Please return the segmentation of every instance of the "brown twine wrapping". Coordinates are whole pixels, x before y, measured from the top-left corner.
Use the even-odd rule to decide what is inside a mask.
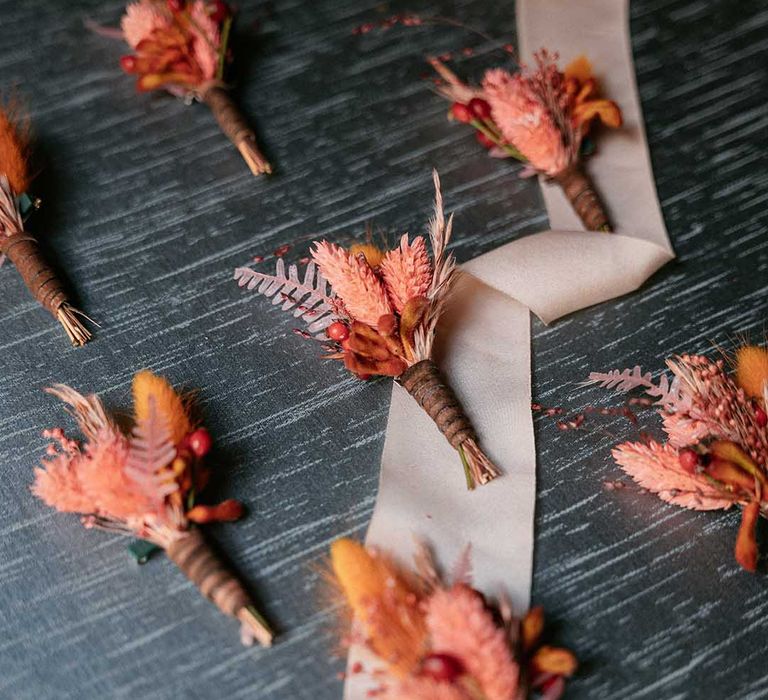
[[[68,303],[68,296],[58,276],[45,259],[40,250],[38,241],[32,236],[23,231],[9,236],[0,235],[0,253],[4,253],[14,265],[35,299],[56,318],[59,310],[63,304]]]
[[[202,95],[203,100],[211,110],[222,131],[238,149],[254,174],[271,173],[271,166],[258,148],[255,135],[226,89],[220,85],[214,84],[207,88]]]
[[[242,609],[252,605],[250,598],[244,588],[209,546],[198,529],[193,529],[173,542],[166,550],[169,557],[193,584],[226,615],[236,618]]]
[[[590,179],[577,163],[551,178],[559,184],[587,230],[611,232],[611,228],[606,213]]]
[[[474,429],[450,386],[444,380],[436,364],[431,360],[427,359],[412,365],[398,378],[399,382],[426,412],[432,419],[454,449],[458,449],[465,441],[477,439]]]

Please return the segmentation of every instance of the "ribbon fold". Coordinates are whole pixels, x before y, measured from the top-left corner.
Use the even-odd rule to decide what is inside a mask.
[[[632,292],[674,256],[657,199],[634,74],[628,19],[628,0],[517,0],[517,27],[521,61],[543,46],[559,53],[561,66],[583,53],[589,58],[605,93],[620,105],[625,121],[623,129],[600,133],[597,153],[587,161],[587,169],[606,206],[617,234],[585,232],[561,191],[555,186],[540,182],[552,230],[519,239],[467,263],[439,330],[436,361],[450,381],[474,425],[490,458],[503,470],[503,476],[468,493],[455,453],[425,414],[399,385],[394,385],[381,467],[379,493],[366,540],[409,563],[416,537],[430,544],[439,563],[450,566],[468,543],[472,546],[473,585],[491,596],[504,591],[519,614],[529,608],[533,558],[536,460],[531,403],[530,311],[547,323],[572,312]],[[367,674],[348,675],[345,699],[362,700],[373,683]],[[350,663],[363,659],[367,671],[377,665],[359,645],[350,651]]]

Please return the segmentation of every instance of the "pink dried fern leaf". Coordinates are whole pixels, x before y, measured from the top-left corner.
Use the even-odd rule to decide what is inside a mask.
[[[162,501],[165,497],[178,490],[178,485],[172,473],[163,471],[173,460],[176,455],[176,449],[173,443],[167,421],[157,410],[154,398],[150,397],[148,403],[148,412],[146,418],[140,420],[134,428],[130,443],[125,472],[127,477],[133,480],[147,495],[148,500]]]
[[[679,410],[685,402],[681,390],[680,383],[677,376],[670,382],[666,374],[662,374],[656,385],[650,372],[643,373],[639,365],[631,369],[625,369],[621,371],[615,369],[606,373],[598,372],[591,372],[587,380],[580,382],[579,386],[587,386],[597,384],[602,388],[611,389],[621,393],[625,393],[638,388],[643,389],[646,394],[654,398],[657,404],[670,409]]]
[[[295,264],[288,267],[287,274],[283,260],[279,257],[274,275],[265,274],[246,267],[240,267],[235,270],[234,277],[240,287],[245,288],[272,299],[273,305],[279,305],[283,311],[292,311],[295,318],[300,318],[306,322],[310,333],[320,333],[332,323],[340,319],[339,306],[328,287],[328,283],[319,271],[314,262],[309,262],[306,267],[303,279],[299,278],[298,268]]]

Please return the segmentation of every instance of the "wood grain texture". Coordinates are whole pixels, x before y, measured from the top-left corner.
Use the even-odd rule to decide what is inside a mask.
[[[138,95],[116,66],[122,48],[83,29],[83,17],[114,24],[121,4],[94,0],[0,0],[2,84],[21,86],[28,100],[44,161],[35,189],[46,205],[33,224],[57,263],[68,271],[79,305],[103,324],[94,342],[82,349],[70,349],[59,328],[30,298],[11,267],[0,268],[0,698],[339,698],[341,662],[333,658],[335,613],[317,570],[333,537],[363,534],[373,506],[389,393],[388,382],[358,383],[336,365],[317,361],[314,347],[291,334],[292,320],[235,286],[230,271],[251,258],[291,242],[290,261],[302,257],[310,238],[354,239],[369,221],[389,235],[420,231],[431,209],[431,167],[440,169],[448,208],[457,211],[455,251],[462,261],[547,225],[535,182],[517,180],[518,166],[486,158],[467,131],[444,120],[446,106],[421,79],[424,55],[472,45],[478,56],[460,61],[461,71],[477,76],[500,57],[485,40],[455,29],[435,28],[353,37],[352,27],[386,13],[408,10],[452,16],[499,36],[514,37],[512,3],[351,0],[244,2],[239,34],[242,79],[239,97],[278,173],[273,179],[253,178],[203,106],[188,107],[164,96]],[[655,370],[670,353],[730,344],[738,334],[763,338],[768,264],[766,168],[768,9],[762,0],[634,0],[631,24],[638,77],[659,193],[678,259],[632,296],[575,314],[549,328],[534,322],[534,383],[538,400],[551,404],[616,403],[598,390],[573,387],[590,370],[637,364]],[[619,475],[608,454],[609,445],[629,432],[616,420],[602,433],[560,433],[551,422],[538,422],[539,482],[534,599],[550,610],[560,635],[586,663],[568,692],[572,698],[768,698],[768,672],[763,661],[768,605],[765,577],[741,574],[731,555],[739,515],[684,512],[630,488],[608,493],[600,484]],[[216,446],[220,494],[244,498],[252,511],[245,522],[211,531],[282,635],[270,651],[240,648],[235,623],[221,617],[163,557],[139,568],[127,557],[122,540],[82,529],[76,518],[53,513],[31,497],[27,486],[44,446],[39,429],[66,422],[62,409],[40,389],[55,381],[102,393],[111,407],[126,407],[132,372],[148,366],[189,387],[197,387]],[[267,19],[258,44],[249,29],[256,17]]]

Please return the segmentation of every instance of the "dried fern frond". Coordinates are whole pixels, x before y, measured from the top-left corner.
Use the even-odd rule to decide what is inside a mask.
[[[130,440],[128,457],[125,469],[126,475],[136,482],[153,500],[161,501],[179,488],[172,471],[163,469],[171,463],[176,455],[176,451],[166,418],[158,412],[155,397],[150,395],[147,402],[147,412],[138,419]]]
[[[287,275],[283,259],[279,258],[276,264],[275,275],[270,275],[244,267],[236,268],[234,278],[239,286],[272,299],[273,305],[280,305],[283,311],[293,311],[294,318],[300,318],[306,322],[310,333],[319,333],[341,317],[338,312],[339,305],[329,288],[328,283],[319,271],[314,262],[309,262],[304,272],[303,280],[300,280],[297,265],[289,265]]]
[[[620,371],[615,369],[606,373],[598,372],[591,372],[587,380],[580,382],[578,386],[587,386],[597,384],[602,388],[612,389],[620,393],[626,393],[637,388],[643,388],[646,394],[656,399],[656,403],[670,409],[679,409],[684,400],[681,391],[679,378],[675,376],[671,382],[665,374],[661,375],[657,384],[653,383],[651,372],[642,373],[641,366],[635,366],[632,370],[626,369]]]

